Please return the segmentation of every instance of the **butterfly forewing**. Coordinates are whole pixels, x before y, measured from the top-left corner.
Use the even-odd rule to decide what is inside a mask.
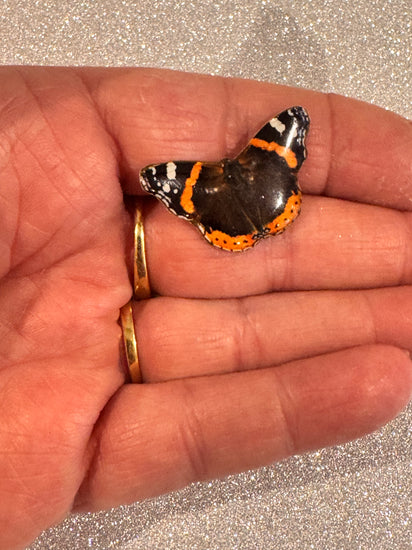
[[[305,137],[309,126],[309,118],[305,109],[299,106],[295,106],[286,110],[274,117],[266,124],[261,129],[251,141],[249,145],[258,144],[262,141],[261,146],[264,147],[268,144],[268,148],[278,154],[285,159],[290,169],[294,171],[298,171],[306,157]]]

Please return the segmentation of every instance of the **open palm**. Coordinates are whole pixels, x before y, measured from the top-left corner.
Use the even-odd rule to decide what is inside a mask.
[[[159,494],[198,479],[204,479],[262,465],[291,454],[360,436],[392,418],[408,401],[412,385],[412,371],[408,354],[412,337],[412,239],[412,173],[410,157],[412,134],[410,123],[392,114],[346,99],[262,84],[146,70],[2,69],[0,97],[0,548],[19,548],[72,509],[93,510]],[[124,207],[124,193],[139,195],[138,172],[146,163],[180,159],[214,160],[236,154],[260,125],[285,107],[302,103],[311,115],[312,127],[308,143],[309,157],[300,177],[305,196],[302,216],[285,235],[267,240],[251,251],[235,255],[212,248],[191,226],[171,216],[160,204],[149,201],[144,208],[149,273],[156,298],[135,304],[134,311],[144,385],[127,385],[119,359],[119,308],[130,299],[130,219]]]

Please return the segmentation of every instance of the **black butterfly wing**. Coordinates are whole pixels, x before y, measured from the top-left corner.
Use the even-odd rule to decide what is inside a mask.
[[[178,216],[189,220],[193,218],[193,212],[187,209],[182,201],[182,197],[187,187],[187,181],[194,176],[194,166],[201,163],[195,163],[188,161],[181,161],[179,162],[171,162],[146,166],[140,173],[140,182],[145,191],[153,195],[158,199],[174,214]]]
[[[254,245],[258,230],[250,218],[247,211],[239,199],[238,187],[240,182],[236,180],[236,175],[230,170],[229,165],[238,164],[234,161],[223,160],[219,165],[218,171],[215,164],[211,170],[208,164],[204,164],[205,170],[201,175],[198,183],[193,190],[193,201],[196,212],[196,216],[193,221],[199,228],[209,242],[215,246],[232,251],[242,250]]]
[[[273,118],[261,129],[234,161],[239,165],[239,174],[235,179],[240,182],[238,196],[243,208],[247,210],[251,220],[258,229],[260,236],[281,232],[300,213],[301,195],[297,179],[297,173],[306,157],[305,137],[309,126],[309,118],[305,110],[301,107],[292,107]]]
[[[233,250],[245,248],[246,239],[249,247],[255,242],[251,236],[256,230],[239,203],[232,185],[231,178],[227,178],[225,167],[228,161],[223,161],[219,163],[208,163],[183,161],[148,166],[140,172],[140,180],[143,188],[162,202],[172,213],[189,221],[200,229],[207,240],[216,246]]]
[[[250,147],[252,147],[274,153],[283,158],[291,171],[296,172],[299,170],[306,157],[305,139],[310,123],[309,117],[305,109],[300,106],[294,106],[280,113],[263,126],[250,142],[247,147],[239,156],[241,157],[244,152]]]

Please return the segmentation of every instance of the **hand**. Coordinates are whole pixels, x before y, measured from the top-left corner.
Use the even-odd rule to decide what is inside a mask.
[[[290,455],[358,437],[386,423],[408,403],[412,388],[412,369],[408,353],[412,340],[412,207],[411,124],[396,115],[353,100],[266,84],[150,70],[1,69],[0,123],[0,549],[27,545],[42,529],[63,519],[72,510],[97,510],[172,490],[196,480],[211,478],[266,464]],[[131,298],[128,266],[131,227],[122,194],[141,194],[137,173],[146,163],[184,159],[216,160],[236,154],[264,121],[294,103],[304,105],[311,117],[307,159],[299,176],[305,194],[300,218],[284,235],[268,239],[246,253],[228,253],[209,246],[193,227],[169,214],[159,202],[145,198],[145,225],[148,266],[152,288],[160,296],[134,305],[134,313],[144,385],[127,385],[119,361],[119,308]]]

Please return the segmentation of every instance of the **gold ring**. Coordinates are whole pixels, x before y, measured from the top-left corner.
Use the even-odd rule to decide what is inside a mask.
[[[142,376],[139,363],[137,343],[133,318],[132,304],[129,302],[120,309],[120,320],[122,331],[124,347],[127,364],[132,383],[142,383]]]
[[[144,227],[142,214],[139,208],[135,205],[134,222],[134,255],[133,280],[134,299],[139,300],[149,298],[151,294],[147,268],[145,248],[145,244]]]

